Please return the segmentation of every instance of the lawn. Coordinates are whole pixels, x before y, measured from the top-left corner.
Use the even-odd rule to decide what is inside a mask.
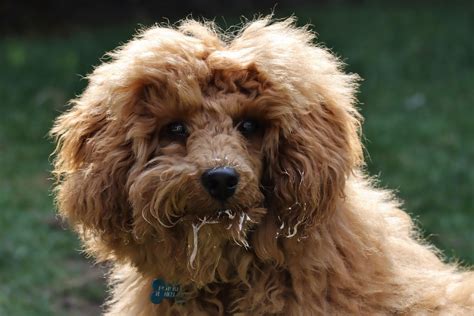
[[[385,7],[326,7],[321,9],[301,8],[295,12],[301,23],[313,23],[320,40],[348,63],[348,70],[359,73],[364,79],[360,95],[360,107],[365,118],[364,131],[369,173],[379,177],[381,186],[395,189],[404,201],[406,210],[415,217],[426,237],[440,247],[449,260],[459,260],[469,264],[474,264],[474,167],[474,48],[474,6],[447,5],[427,8]],[[65,107],[67,100],[80,93],[86,82],[80,78],[89,72],[105,51],[128,39],[137,25],[132,24],[105,29],[76,32],[69,35],[39,36],[33,38],[9,37],[0,40],[0,315],[95,315],[104,297],[105,288],[100,268],[92,268],[79,252],[80,246],[76,239],[56,218],[50,190],[50,156],[53,146],[47,136],[53,120]]]

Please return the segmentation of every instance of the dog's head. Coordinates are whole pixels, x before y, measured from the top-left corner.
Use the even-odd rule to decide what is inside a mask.
[[[177,29],[154,27],[142,32],[131,41],[110,54],[109,60],[96,68],[88,78],[89,84],[83,95],[73,101],[71,110],[59,117],[52,132],[58,142],[55,172],[58,180],[57,200],[60,213],[78,229],[90,250],[101,259],[128,261],[147,273],[167,274],[178,280],[178,275],[189,275],[203,283],[212,278],[220,258],[238,245],[251,248],[263,260],[282,260],[278,253],[278,239],[304,237],[307,231],[330,216],[337,200],[343,195],[345,179],[362,161],[359,137],[359,115],[353,106],[356,76],[341,73],[339,61],[326,50],[312,44],[314,37],[306,28],[295,28],[292,20],[272,23],[268,18],[249,23],[234,37],[218,33],[212,25],[188,21],[182,23]]]

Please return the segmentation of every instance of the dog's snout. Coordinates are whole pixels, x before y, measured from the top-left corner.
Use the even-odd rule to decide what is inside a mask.
[[[204,187],[212,197],[222,202],[226,200],[234,194],[236,190],[239,179],[239,175],[235,169],[231,167],[220,167],[206,170],[201,177],[201,181]]]

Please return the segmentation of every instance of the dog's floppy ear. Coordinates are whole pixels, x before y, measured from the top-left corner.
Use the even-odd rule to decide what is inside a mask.
[[[138,72],[148,70],[140,65],[133,67],[128,65],[127,74],[123,69],[127,60],[117,55],[124,51],[133,48],[134,44],[117,51],[113,60],[98,67],[88,77],[89,85],[81,96],[71,101],[71,109],[58,117],[51,132],[57,143],[54,164],[54,174],[56,178],[56,202],[60,215],[69,221],[86,241],[91,240],[90,247],[106,247],[95,254],[104,255],[109,250],[131,242],[132,221],[133,214],[128,196],[130,175],[141,169],[157,146],[157,139],[149,136],[156,132],[156,118],[150,115],[145,100],[150,79]]]
[[[318,103],[314,105],[313,111],[295,118],[300,123],[290,132],[285,134],[281,133],[276,157],[269,157],[268,174],[271,193],[272,207],[278,209],[278,215],[285,226],[286,236],[297,234],[297,228],[311,227],[331,215],[338,197],[343,197],[345,181],[350,172],[360,163],[360,154],[361,150],[357,130],[358,122],[355,117],[337,104]]]
[[[72,101],[73,107],[57,119],[51,133],[57,140],[56,156],[54,164],[54,172],[57,181],[56,192],[56,200],[60,214],[65,218],[85,237],[85,234],[98,236],[105,241],[114,242],[127,239],[129,220],[128,204],[124,190],[128,170],[133,158],[119,122],[110,118],[105,105],[104,94],[96,86],[90,86],[80,98]]]
[[[267,241],[258,244],[267,249],[261,249],[260,254],[264,257],[268,254],[279,262],[282,258],[278,250],[276,237],[289,238],[305,238],[307,230],[322,222],[333,213],[337,200],[344,197],[345,182],[350,173],[362,163],[362,151],[358,133],[359,127],[359,122],[357,113],[343,104],[339,104],[336,100],[325,99],[312,104],[312,108],[309,112],[296,114],[294,119],[297,123],[291,131],[274,131],[278,144],[275,149],[271,150],[273,154],[266,157],[266,170],[263,181],[265,190],[268,215],[264,224],[255,234],[256,239],[262,238]]]
[[[281,131],[273,137],[278,139],[277,148],[271,151],[275,154],[266,157],[266,170],[263,181],[268,214],[263,223],[254,236],[256,240],[263,239],[265,242],[257,242],[255,246],[260,256],[264,258],[269,256],[278,262],[283,262],[282,254],[279,250],[277,237],[286,238],[305,238],[308,230],[322,222],[333,213],[337,200],[344,197],[345,182],[350,173],[362,163],[361,146],[358,134],[359,121],[352,111],[348,112],[344,107],[338,104],[320,103],[315,103],[313,111],[295,117],[299,124],[294,129],[285,133]]]
[[[274,55],[270,54],[259,63],[260,68],[274,84],[274,89],[278,89],[279,100],[271,105],[275,110],[272,121],[273,127],[267,131],[264,146],[266,157],[266,170],[263,180],[268,211],[268,216],[255,235],[257,252],[263,257],[268,254],[279,262],[282,258],[279,253],[275,236],[300,238],[305,236],[308,230],[332,215],[338,199],[344,196],[345,181],[352,171],[358,168],[363,163],[362,148],[359,135],[360,125],[360,116],[354,106],[358,76],[344,73],[338,59],[325,49],[313,44],[314,36],[304,28],[295,28],[291,19],[283,22],[265,26],[259,25],[253,26],[252,34],[260,34],[256,42],[263,42]]]

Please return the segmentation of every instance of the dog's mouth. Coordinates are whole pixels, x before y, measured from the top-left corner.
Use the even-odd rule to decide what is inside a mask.
[[[248,234],[262,219],[266,212],[266,208],[258,207],[240,209],[230,208],[220,208],[206,215],[185,212],[185,215],[179,216],[177,215],[169,217],[166,221],[159,220],[160,224],[167,229],[173,229],[178,226],[185,228],[190,233],[192,238],[188,242],[188,263],[190,268],[194,269],[195,263],[203,238],[210,238],[224,242],[230,242],[238,246],[249,250],[250,246],[247,240]]]
[[[214,232],[216,236],[222,236],[223,228],[227,231],[233,242],[237,245],[247,249],[250,247],[247,241],[246,236],[247,230],[251,225],[257,223],[245,212],[235,212],[230,209],[217,211],[217,215],[209,218],[205,216],[192,221],[191,224],[193,235],[192,250],[189,256],[189,264],[190,268],[194,269],[194,265],[199,247],[200,231],[205,225],[211,225],[215,227]]]
[[[232,196],[224,201],[219,200],[214,198],[209,194],[198,188],[191,189],[179,199],[182,203],[169,203],[174,206],[170,208],[168,212],[162,214],[165,222],[160,224],[166,227],[173,227],[178,224],[185,224],[198,225],[203,222],[211,222],[217,227],[223,228],[234,235],[245,233],[245,231],[259,222],[265,213],[263,194],[258,190],[253,189],[248,186],[243,186],[246,190],[240,189]],[[195,192],[190,195],[189,192]]]
[[[224,228],[225,230],[239,235],[244,233],[253,226],[259,223],[266,211],[264,207],[258,207],[248,208],[241,210],[235,209],[228,207],[230,208],[220,208],[215,211],[207,213],[207,215],[191,214],[185,211],[183,213],[187,215],[172,215],[163,220],[158,219],[160,225],[166,228],[172,228],[180,224],[191,224],[191,226],[196,227],[207,224],[217,224],[220,228]]]

